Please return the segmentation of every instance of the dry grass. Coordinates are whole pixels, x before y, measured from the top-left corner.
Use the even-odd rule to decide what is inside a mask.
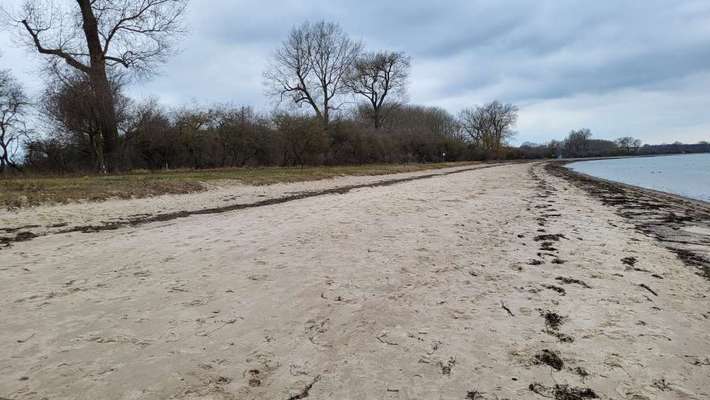
[[[82,200],[99,201],[111,198],[139,198],[165,194],[178,194],[207,190],[207,183],[226,184],[233,182],[255,185],[262,185],[286,182],[294,182],[325,179],[347,175],[361,176],[399,173],[466,165],[472,163],[439,163],[435,164],[401,164],[385,165],[331,166],[296,168],[268,167],[262,168],[231,168],[225,169],[160,171],[152,172],[138,171],[120,175],[48,176],[25,176],[6,178],[0,178],[0,207],[9,208],[38,205],[49,203],[64,203]]]

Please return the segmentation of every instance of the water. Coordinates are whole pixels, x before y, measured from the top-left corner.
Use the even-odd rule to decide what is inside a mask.
[[[630,158],[584,161],[571,163],[567,166],[575,171],[601,178],[650,189],[671,193],[694,199],[710,202],[710,154],[698,154]]]

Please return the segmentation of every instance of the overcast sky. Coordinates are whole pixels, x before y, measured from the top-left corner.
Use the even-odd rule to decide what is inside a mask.
[[[273,104],[264,94],[262,73],[269,58],[294,24],[322,19],[340,23],[352,37],[363,41],[370,50],[389,49],[407,52],[413,59],[409,97],[412,103],[443,107],[455,114],[462,108],[496,99],[517,104],[521,108],[516,142],[542,142],[563,136],[571,129],[587,127],[600,139],[629,135],[641,138],[646,143],[710,141],[710,0],[581,1],[543,0],[525,1],[469,0],[437,2],[429,0],[370,0],[348,1],[320,0],[257,1],[235,0],[192,0],[187,17],[190,31],[180,45],[182,52],[161,68],[160,74],[149,81],[132,84],[128,92],[135,98],[155,96],[167,105],[229,103],[251,105],[262,111],[269,111]],[[33,93],[42,87],[37,74],[41,59],[28,51],[14,47],[10,32],[0,32],[0,68],[10,68]],[[2,0],[3,6],[20,4],[22,0]]]

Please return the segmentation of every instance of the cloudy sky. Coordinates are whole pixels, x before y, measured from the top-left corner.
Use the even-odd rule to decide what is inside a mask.
[[[163,66],[158,77],[131,85],[130,94],[137,98],[155,96],[167,105],[224,103],[247,104],[267,112],[274,104],[265,96],[262,75],[269,58],[294,24],[323,19],[340,23],[352,37],[363,41],[369,50],[389,49],[407,52],[413,59],[409,97],[413,103],[443,107],[454,114],[465,107],[496,99],[517,104],[521,109],[516,142],[542,142],[563,136],[571,129],[589,127],[596,137],[613,138],[624,135],[637,136],[647,143],[710,140],[710,0],[581,1],[551,0],[546,1],[454,0],[436,2],[429,0],[383,1],[277,0],[192,0],[187,17],[190,32],[180,44],[182,52]],[[11,32],[0,32],[0,68],[11,68],[30,90],[37,92],[42,84],[37,74],[41,59],[25,50],[14,47]],[[4,6],[22,3],[18,0],[1,0]]]

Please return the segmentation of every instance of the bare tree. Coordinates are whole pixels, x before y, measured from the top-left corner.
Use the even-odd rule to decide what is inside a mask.
[[[464,109],[459,116],[461,126],[464,130],[471,138],[475,145],[479,147],[489,155],[500,156],[503,147],[509,139],[513,137],[515,133],[512,129],[517,122],[518,112],[518,108],[511,104],[503,104],[497,101],[473,108]]]
[[[387,109],[385,101],[392,98],[396,100],[404,98],[411,59],[400,52],[379,52],[377,53],[367,53],[360,56],[355,62],[346,82],[347,86],[356,94],[365,97],[368,103],[375,129],[380,129],[382,122],[383,110]],[[389,103],[391,109],[394,102]]]
[[[105,165],[103,157],[99,112],[93,94],[91,84],[87,77],[80,73],[73,73],[66,76],[55,76],[50,81],[42,97],[40,108],[52,131],[58,134],[74,136],[72,142],[81,143],[84,151],[88,153],[93,167],[99,170]],[[121,94],[122,82],[118,79],[109,78],[118,125],[125,125],[130,100]]]
[[[297,105],[308,104],[326,128],[330,122],[333,112],[341,108],[338,99],[346,90],[345,80],[361,49],[361,44],[349,38],[339,25],[322,21],[312,24],[307,22],[292,29],[287,39],[276,52],[271,66],[265,73],[265,79],[272,89],[272,93],[283,98],[288,97]]]
[[[642,144],[641,140],[629,136],[625,137],[618,138],[615,142],[620,149],[624,152],[629,154],[638,152],[638,151]]]
[[[590,142],[593,135],[589,129],[583,128],[585,129],[572,130],[564,141],[565,156],[567,157],[584,156],[590,151]]]
[[[49,57],[50,65],[56,70],[63,63],[87,76],[90,82],[101,134],[106,170],[110,171],[117,168],[117,157],[118,125],[116,116],[115,103],[108,76],[109,69],[122,67],[139,74],[148,74],[158,62],[162,62],[170,52],[175,35],[182,32],[180,21],[189,0],[80,0],[63,2],[62,6],[55,6],[54,2],[39,0],[25,0],[20,18],[14,18],[23,32],[28,46]]]
[[[10,75],[9,71],[0,70],[0,173],[6,172],[9,167],[20,169],[17,163],[12,159],[15,152],[20,146],[22,139],[27,136],[27,132],[23,119],[26,115],[27,109],[30,104],[28,99],[19,83]]]

